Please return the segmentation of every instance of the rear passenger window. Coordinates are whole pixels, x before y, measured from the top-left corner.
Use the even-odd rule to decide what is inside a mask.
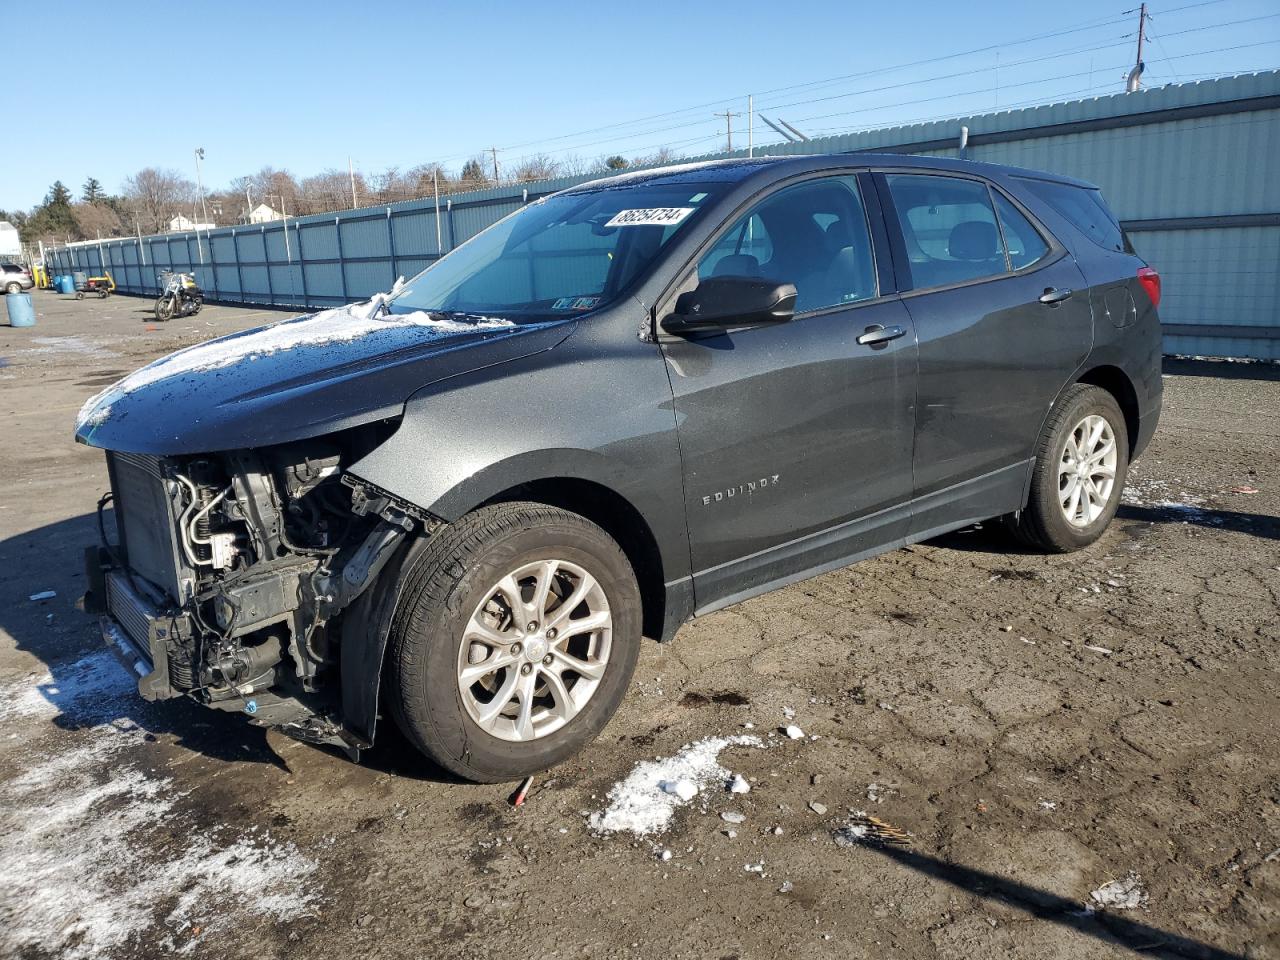
[[[1006,273],[1008,268],[988,190],[984,183],[950,177],[923,175],[888,175],[887,180],[909,260],[913,288],[918,289],[953,284]]]
[[[767,197],[728,229],[698,263],[698,278],[741,276],[794,284],[797,290],[797,314],[864,300],[878,295],[871,243],[856,176],[836,176],[800,183]]]
[[[1099,190],[1074,186],[1069,184],[1028,179],[1024,181],[1032,192],[1046,202],[1094,242],[1106,249],[1117,252],[1132,253],[1132,249],[1118,221],[1106,205]]]
[[[1048,245],[1030,222],[1007,198],[998,192],[993,191],[997,211],[1009,259],[1011,269],[1018,270],[1030,265],[1041,259],[1048,251]]]

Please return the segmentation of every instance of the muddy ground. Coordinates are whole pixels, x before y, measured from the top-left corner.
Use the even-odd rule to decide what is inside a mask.
[[[0,956],[147,957],[178,950],[194,957],[922,957],[1280,956],[1280,462],[1280,368],[1239,364],[1170,362],[1163,425],[1133,474],[1123,514],[1099,544],[1073,557],[1026,554],[988,530],[964,531],[738,605],[686,626],[671,646],[646,645],[632,694],[598,743],[539,781],[521,811],[507,805],[508,787],[451,783],[388,733],[362,765],[182,702],[144,706],[75,603],[82,590],[81,546],[94,540],[94,505],[107,483],[101,454],[72,443],[72,420],[82,401],[125,372],[178,346],[283,316],[277,312],[219,307],[160,327],[148,321],[146,301],[121,296],[99,304],[37,292],[38,326],[0,332]],[[744,796],[709,785],[659,836],[592,835],[587,821],[638,762],[674,755],[692,741],[752,733],[765,745],[727,747],[718,762],[752,783]],[[834,841],[853,811],[865,811],[911,834],[908,847]],[[1134,878],[1130,908],[1084,909],[1095,889]],[[803,740],[775,733],[788,722],[803,728]],[[718,816],[728,810],[746,815],[736,827]]]

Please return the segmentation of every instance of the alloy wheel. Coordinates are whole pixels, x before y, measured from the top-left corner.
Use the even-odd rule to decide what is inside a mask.
[[[1118,460],[1115,434],[1109,422],[1102,416],[1091,414],[1080,421],[1068,436],[1059,462],[1058,477],[1059,504],[1065,518],[1072,526],[1080,528],[1089,526],[1105,511],[1113,493]]]
[[[470,718],[484,731],[500,739],[519,742],[535,740],[555,732],[574,718],[594,695],[604,676],[610,654],[613,620],[607,596],[597,580],[583,567],[562,559],[545,559],[523,564],[500,579],[486,593],[465,625],[457,659],[457,679],[462,701]]]

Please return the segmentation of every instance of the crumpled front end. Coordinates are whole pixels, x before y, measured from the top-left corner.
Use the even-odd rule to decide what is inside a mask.
[[[103,638],[138,679],[139,693],[150,701],[186,696],[214,708],[247,713],[257,725],[276,727],[303,740],[338,745],[354,755],[369,745],[367,735],[353,734],[343,720],[338,674],[341,613],[367,589],[411,533],[431,526],[431,521],[347,476],[343,468],[379,442],[392,426],[383,423],[320,439],[260,450],[240,450],[214,455],[165,457],[108,452],[111,491],[100,506],[102,545],[89,551],[90,598],[101,618]]]

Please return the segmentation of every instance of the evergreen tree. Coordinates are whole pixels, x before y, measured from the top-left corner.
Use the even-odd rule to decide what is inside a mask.
[[[61,181],[57,179],[51,187],[49,192],[46,196],[44,203],[45,208],[59,207],[64,208],[69,208],[72,197],[71,193]]]
[[[83,186],[82,199],[85,203],[95,204],[100,202],[105,199],[101,184],[96,178],[90,177]]]

